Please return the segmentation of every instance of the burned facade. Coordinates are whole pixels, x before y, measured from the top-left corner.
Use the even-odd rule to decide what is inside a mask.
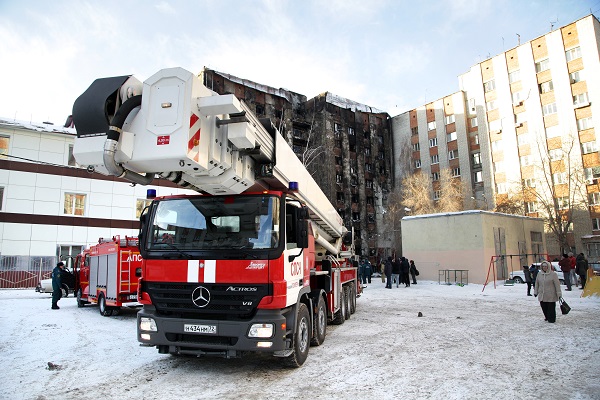
[[[202,78],[205,85],[219,94],[233,94],[242,99],[262,118],[269,118],[287,140],[344,220],[346,227],[355,231],[357,254],[368,256],[372,262],[391,252],[393,233],[385,232],[383,216],[388,193],[392,190],[393,175],[391,128],[391,119],[387,113],[353,101],[339,97],[327,92],[308,100],[303,95],[286,90],[273,88],[206,68],[202,72]]]

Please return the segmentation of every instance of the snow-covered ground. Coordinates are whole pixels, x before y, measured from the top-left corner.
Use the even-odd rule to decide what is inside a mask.
[[[0,399],[285,399],[289,398],[336,399],[600,399],[600,297],[581,298],[579,288],[563,294],[573,310],[566,316],[559,315],[555,324],[545,322],[536,297],[526,297],[526,285],[505,286],[489,284],[482,293],[482,285],[446,286],[431,282],[421,282],[408,288],[386,290],[379,279],[375,279],[358,301],[356,314],[342,326],[328,326],[327,338],[323,346],[311,348],[307,362],[300,369],[286,369],[272,357],[250,356],[240,359],[182,358],[158,354],[154,348],[139,347],[136,339],[135,310],[127,310],[117,317],[101,317],[96,307],[77,308],[74,297],[62,298],[59,311],[50,310],[51,296],[28,290],[0,290],[0,353],[4,364],[0,376]]]

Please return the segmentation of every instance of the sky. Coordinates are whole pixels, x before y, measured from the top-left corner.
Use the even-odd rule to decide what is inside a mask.
[[[326,91],[385,111],[394,116],[458,91],[458,76],[475,64],[518,45],[526,42],[592,13],[600,16],[600,0],[318,0],[170,0],[88,1],[0,0],[0,117],[22,121],[64,123],[76,98],[97,78],[133,74],[143,81],[164,67],[181,67],[197,74],[206,67],[277,88],[288,89],[311,98]]]
[[[600,368],[600,296],[581,297],[581,289],[561,292],[572,310],[565,316],[558,312],[556,323],[545,322],[537,297],[526,295],[527,285],[504,286],[502,281],[485,286],[470,283],[464,287],[439,285],[437,281],[416,280],[419,284],[387,290],[379,278],[374,277],[356,303],[356,311],[343,325],[328,325],[325,343],[310,347],[305,365],[296,369],[285,368],[274,357],[246,354],[242,359],[175,357],[158,353],[156,349],[138,346],[136,331],[136,310],[124,309],[119,316],[102,317],[97,306],[78,307],[72,295],[59,301],[60,310],[51,310],[51,295],[37,293],[32,289],[0,290],[0,347],[3,369],[0,375],[0,399],[59,399],[63,400],[98,399],[168,400],[173,399],[267,400],[296,399],[327,400],[349,399],[374,400],[401,399],[405,400],[442,399],[446,400],[549,399],[598,400],[600,391],[598,372]],[[428,267],[416,263],[422,272]]]

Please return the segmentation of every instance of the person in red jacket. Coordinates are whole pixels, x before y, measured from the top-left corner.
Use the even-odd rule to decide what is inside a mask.
[[[578,278],[576,272],[576,258],[572,252],[568,253],[570,264],[571,262],[571,268],[570,277],[571,283],[577,287],[578,282]]]
[[[570,260],[567,254],[563,254],[561,260],[559,261],[559,265],[564,276],[564,283],[565,283],[567,287],[566,291],[571,291],[571,280],[570,278],[571,264]]]

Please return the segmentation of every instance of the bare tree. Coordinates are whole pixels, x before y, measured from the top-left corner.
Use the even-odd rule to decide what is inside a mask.
[[[455,212],[464,210],[464,200],[466,191],[464,182],[457,178],[453,177],[450,169],[445,169],[440,171],[440,196],[436,204],[436,208],[437,212]]]
[[[431,190],[431,183],[428,175],[421,172],[418,172],[414,174],[406,176],[402,181],[400,196],[402,204],[411,210],[411,214],[417,215],[433,213],[436,209],[430,194]]]

